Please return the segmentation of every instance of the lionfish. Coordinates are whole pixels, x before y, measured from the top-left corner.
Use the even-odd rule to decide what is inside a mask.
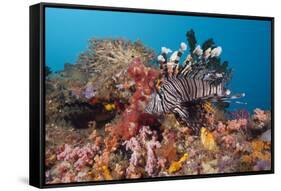
[[[219,56],[221,52],[221,47],[206,50],[204,54],[202,49],[198,46],[188,55],[183,63],[179,64],[180,59],[184,52],[188,48],[186,44],[182,42],[178,51],[175,51],[170,57],[168,62],[167,55],[172,51],[169,49],[163,46],[161,53],[158,57],[158,61],[160,65],[161,75],[160,87],[156,88],[156,93],[153,94],[145,110],[147,113],[160,115],[164,113],[173,113],[188,125],[192,129],[195,134],[198,134],[201,127],[201,124],[194,122],[196,121],[193,116],[195,111],[191,109],[195,105],[200,105],[199,103],[206,101],[213,102],[224,101],[228,102],[229,99],[240,98],[244,96],[244,93],[241,94],[231,95],[230,91],[224,87],[229,77],[226,73],[207,67],[208,60]]]

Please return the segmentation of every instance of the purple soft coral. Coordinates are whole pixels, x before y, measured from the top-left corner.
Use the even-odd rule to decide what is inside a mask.
[[[247,110],[243,109],[239,109],[241,110],[237,110],[235,111],[229,112],[230,119],[236,120],[235,119],[239,120],[240,119],[248,119],[250,118],[250,114]]]
[[[88,84],[90,85],[87,85],[83,94],[84,94],[85,98],[89,99],[95,96],[96,89],[95,88],[92,84]]]

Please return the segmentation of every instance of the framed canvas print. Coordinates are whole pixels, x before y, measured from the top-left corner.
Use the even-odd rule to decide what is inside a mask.
[[[181,179],[243,175],[267,174],[274,172],[274,75],[274,19],[269,17],[245,16],[121,8],[41,3],[30,7],[30,185],[42,188],[51,187]]]

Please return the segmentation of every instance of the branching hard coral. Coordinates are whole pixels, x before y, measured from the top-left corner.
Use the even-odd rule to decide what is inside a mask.
[[[98,90],[96,93],[97,96],[110,97],[110,93],[114,93],[118,94],[118,92],[114,90],[114,85],[117,79],[121,78],[125,75],[125,71],[134,60],[136,58],[141,58],[141,62],[145,65],[149,65],[155,58],[155,54],[152,50],[147,48],[139,41],[134,43],[126,40],[120,39],[91,39],[89,45],[89,49],[85,52],[81,54],[76,64],[79,69],[84,71],[90,74],[89,81],[93,81]]]
[[[139,57],[143,58],[143,62],[148,63],[152,59],[154,54],[152,50],[147,48],[143,45],[141,41],[132,42],[127,40],[121,39],[96,39],[94,38],[89,41],[89,50],[80,55],[78,60],[78,64],[83,64],[91,66],[94,66],[98,68],[96,65],[101,65],[101,67],[109,63],[113,65],[117,63],[122,62],[126,64],[130,64],[134,58]]]

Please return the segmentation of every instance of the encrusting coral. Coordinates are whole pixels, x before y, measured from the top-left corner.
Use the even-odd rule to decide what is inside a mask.
[[[172,55],[171,62],[162,65],[160,70],[156,66],[156,55],[152,50],[145,47],[140,41],[132,42],[122,39],[91,39],[89,49],[80,55],[76,64],[66,64],[64,70],[59,72],[54,72],[49,69],[46,74],[46,142],[45,164],[46,170],[46,182],[51,184],[60,183],[155,177],[239,172],[265,170],[271,170],[271,112],[256,108],[252,114],[245,110],[227,112],[227,106],[219,101],[214,103],[210,100],[188,104],[188,111],[194,121],[185,124],[173,111],[156,115],[145,111],[152,96],[157,95],[162,85],[166,68],[170,76],[178,74],[183,70],[182,66],[176,64],[177,54],[188,47],[182,42],[180,49]],[[209,39],[201,45],[197,44],[194,31],[190,30],[187,34],[188,44],[190,51],[185,59],[186,63],[202,64],[212,71],[220,71],[216,76],[224,75],[228,82],[231,78],[232,70],[228,68],[228,62],[223,62],[218,58],[222,52],[222,48]],[[192,124],[201,124],[199,134],[195,134],[192,130]],[[170,52],[168,48],[161,48],[165,52]]]

